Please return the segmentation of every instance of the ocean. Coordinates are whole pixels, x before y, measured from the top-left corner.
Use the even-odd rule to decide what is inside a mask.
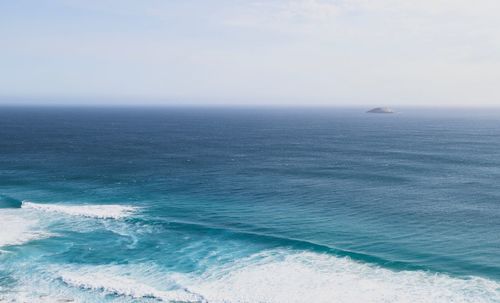
[[[1,107],[0,112],[0,302],[365,302],[500,302],[500,109],[458,109],[404,108],[393,114],[367,114],[363,108],[309,108],[69,107]]]

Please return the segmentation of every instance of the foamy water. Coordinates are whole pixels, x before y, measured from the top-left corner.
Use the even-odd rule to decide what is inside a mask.
[[[350,303],[364,302],[383,303],[490,303],[500,302],[500,283],[479,277],[455,278],[442,274],[433,274],[421,271],[394,271],[334,256],[300,251],[272,250],[256,254],[236,261],[226,266],[215,266],[200,274],[187,274],[164,271],[154,265],[146,264],[57,267],[51,266],[45,275],[55,283],[60,280],[66,288],[60,289],[60,296],[82,300],[81,292],[86,295],[85,302],[100,302],[100,296],[105,295],[113,297],[113,302],[138,302],[149,300],[165,302],[200,302],[223,303],[264,302],[270,303],[287,302],[312,302],[325,303],[329,302]],[[50,293],[50,289],[44,289],[41,294]]]
[[[196,295],[183,290],[159,290],[142,282],[129,277],[120,276],[118,273],[114,273],[102,268],[88,268],[73,272],[64,272],[60,273],[62,281],[69,286],[111,295],[126,296],[136,299],[153,298],[167,302],[201,302],[204,300]]]
[[[267,302],[271,303],[286,302],[341,302],[345,303],[370,302],[446,303],[450,302],[473,303],[500,302],[500,283],[481,278],[473,277],[466,279],[453,278],[442,274],[435,274],[418,271],[393,271],[379,267],[356,262],[350,259],[307,252],[272,251],[255,255],[249,258],[240,260],[226,267],[212,269],[201,276],[193,279],[181,278],[179,282],[190,290],[200,294],[210,302]]]
[[[50,236],[50,233],[40,228],[38,220],[21,216],[17,210],[0,210],[0,246],[20,245],[36,239],[42,239]]]
[[[121,219],[133,214],[139,208],[135,207],[118,205],[69,205],[45,204],[23,201],[20,209],[0,209],[0,247],[5,246],[20,245],[34,240],[48,238],[55,234],[46,230],[46,226],[58,219],[56,218],[43,217],[42,213],[55,214],[100,219]],[[81,226],[80,222],[75,222],[74,227]],[[111,225],[110,229],[114,228]]]
[[[65,215],[78,216],[102,219],[121,219],[126,217],[137,211],[137,207],[118,205],[73,205],[51,204],[47,204],[35,203],[27,201],[23,201],[21,207],[25,209],[37,210],[47,212],[64,214]]]
[[[59,269],[53,265],[49,271],[39,268],[43,281],[30,280],[28,284],[22,285],[16,295],[4,297],[15,302],[25,302],[29,297],[31,302],[45,302],[65,300],[82,300],[81,292],[87,293],[87,302],[98,302],[100,294],[115,297],[115,301],[140,300],[152,299],[167,302],[202,302],[225,303],[260,302],[276,303],[281,302],[339,302],[343,303],[360,302],[377,302],[394,303],[399,302],[432,303],[436,302],[475,303],[500,302],[500,282],[477,277],[458,278],[442,274],[419,271],[396,271],[356,261],[349,258],[296,250],[269,250],[227,263],[213,264],[204,271],[196,274],[160,270],[158,266],[142,265],[63,267]],[[39,224],[45,213],[57,213],[84,218],[115,219],[129,215],[135,208],[115,205],[69,206],[24,202],[21,209],[1,210],[0,215],[0,246],[17,245],[50,236]],[[120,235],[127,237],[134,227],[121,224],[118,230]],[[27,290],[39,287],[45,285],[46,289],[35,295]],[[58,281],[62,281],[67,289],[55,291]],[[107,223],[103,228],[113,230]],[[63,299],[51,296],[59,294]]]

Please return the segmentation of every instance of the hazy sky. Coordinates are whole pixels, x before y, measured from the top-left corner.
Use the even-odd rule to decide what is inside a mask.
[[[14,102],[11,97],[29,97],[32,102],[95,102],[102,100],[119,103],[145,102],[171,104],[206,103],[229,104],[261,104],[390,105],[500,105],[500,0],[280,0],[197,0],[0,0],[0,92],[3,102]]]

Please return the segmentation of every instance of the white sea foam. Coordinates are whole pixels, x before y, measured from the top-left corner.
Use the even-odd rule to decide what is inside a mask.
[[[139,281],[130,274],[125,275],[116,270],[112,266],[108,267],[97,267],[82,268],[72,271],[63,271],[59,273],[61,280],[69,286],[81,289],[90,290],[108,294],[129,297],[135,299],[139,299],[152,298],[166,302],[205,302],[202,298],[195,294],[191,293],[184,289],[170,290],[160,290],[150,285],[143,281]]]
[[[324,303],[393,302],[432,303],[436,302],[473,303],[500,302],[500,283],[478,277],[467,279],[455,278],[441,274],[435,274],[419,271],[394,271],[356,262],[349,259],[307,252],[293,253],[282,251],[273,251],[256,255],[222,268],[214,268],[200,277],[180,275],[176,278],[178,283],[203,296],[208,302],[215,303],[268,302],[307,302]]]
[[[280,302],[351,303],[366,302],[389,303],[487,303],[500,302],[500,283],[482,278],[472,277],[467,279],[452,277],[442,274],[434,274],[421,271],[395,271],[357,262],[350,259],[308,252],[293,252],[282,250],[273,250],[254,255],[224,266],[216,264],[203,274],[186,274],[166,272],[154,265],[111,265],[76,267],[72,266],[44,268],[52,277],[52,281],[62,281],[66,287],[50,293],[55,293],[62,297],[81,298],[82,302],[98,302],[103,295],[115,296],[112,302],[141,302],[149,300],[167,302],[245,303],[264,302],[269,303]]]
[[[36,210],[53,213],[57,213],[74,216],[103,219],[121,219],[130,215],[137,210],[137,207],[118,205],[73,205],[51,204],[47,204],[35,203],[27,201],[23,201],[21,207],[24,209]]]
[[[17,210],[6,210],[0,212],[0,247],[12,245],[19,245],[33,240],[45,238],[50,236],[50,233],[44,231],[39,228],[37,220],[26,218],[20,215]]]
[[[35,270],[30,266],[26,267],[26,263],[13,267],[19,270],[11,275],[16,282],[15,284],[9,284],[2,292],[2,287],[0,287],[0,302],[19,303],[79,303],[102,302],[102,300],[93,301],[88,299],[92,299],[92,296],[85,296],[86,294],[79,293],[66,288],[60,287],[59,283],[54,283],[53,277],[47,272]],[[41,265],[45,269],[47,265]]]
[[[28,291],[20,291],[14,296],[7,296],[4,298],[0,297],[0,303],[31,303],[83,303],[83,301],[78,300],[71,297],[62,297],[47,295],[34,295]]]

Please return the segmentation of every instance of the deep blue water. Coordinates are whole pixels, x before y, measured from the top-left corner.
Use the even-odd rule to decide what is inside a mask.
[[[205,108],[30,108],[4,107],[0,109],[0,302],[156,302],[160,301],[203,302],[500,302],[500,110],[403,109],[396,114],[365,114],[363,109]]]

